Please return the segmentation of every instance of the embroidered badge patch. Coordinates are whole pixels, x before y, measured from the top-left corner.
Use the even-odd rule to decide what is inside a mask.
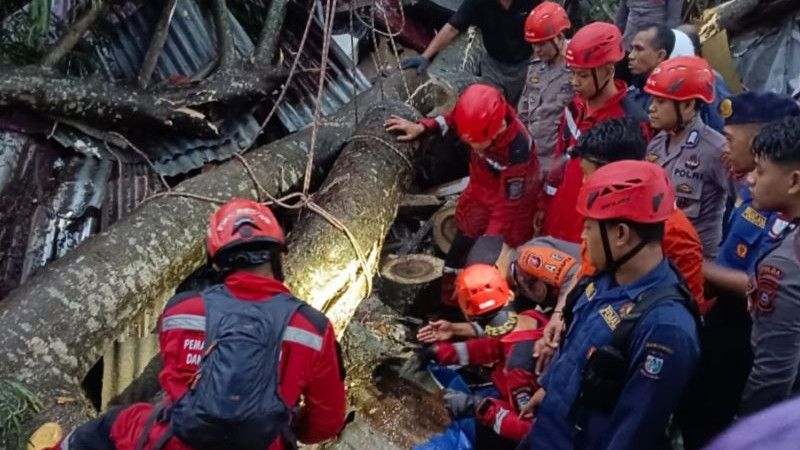
[[[685,162],[685,166],[689,169],[693,170],[699,167],[700,164],[698,156],[696,154],[692,154],[687,158]]]
[[[621,320],[620,317],[611,305],[608,305],[600,310],[599,313],[608,326],[613,332],[619,324]]]
[[[594,283],[592,282],[587,285],[587,286],[585,290],[585,296],[586,294],[588,300],[592,300],[596,293],[596,289]]]
[[[742,212],[742,217],[749,222],[758,227],[763,229],[766,225],[766,217],[761,214],[756,210],[749,206]]]
[[[779,238],[790,223],[787,221],[776,217],[776,218],[770,229],[769,234],[772,239],[775,240]]]
[[[646,157],[647,161],[655,163],[658,159],[658,155],[656,153],[650,152]]]
[[[633,309],[636,303],[630,302],[625,304],[619,309],[619,315],[621,319],[623,319],[628,316]]]
[[[757,276],[757,286],[756,286],[754,302],[757,314],[768,314],[774,311],[777,293],[780,282],[784,276],[784,271],[777,267],[769,265],[762,265],[758,267]]]
[[[741,244],[737,244],[736,251],[737,255],[741,258],[745,258],[747,254],[748,250],[748,246],[745,244],[739,243]]]
[[[677,192],[685,194],[691,194],[693,191],[692,187],[689,184],[685,183],[681,183],[683,184],[679,184],[676,188]]]
[[[644,369],[644,374],[652,378],[658,378],[658,376],[661,372],[663,368],[664,364],[664,359],[651,354],[648,354],[645,361],[643,369]]]
[[[506,195],[509,200],[517,200],[521,198],[523,194],[524,190],[524,177],[515,177],[513,178],[508,178],[506,181]]]
[[[699,131],[697,130],[692,130],[689,134],[684,145],[688,148],[696,147],[699,142]]]

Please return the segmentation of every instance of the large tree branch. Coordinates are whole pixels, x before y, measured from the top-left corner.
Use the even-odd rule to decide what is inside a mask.
[[[216,126],[210,122],[205,115],[195,110],[187,108],[137,89],[132,89],[105,82],[88,82],[84,80],[57,76],[52,76],[30,68],[12,68],[4,72],[0,71],[0,105],[24,107],[40,113],[87,120],[98,123],[117,126],[140,127],[203,136],[214,136],[218,134]]]
[[[164,6],[159,20],[153,33],[150,44],[146,53],[137,78],[137,83],[140,89],[147,89],[150,80],[169,34],[170,25],[177,5],[177,0],[165,0]]]
[[[108,3],[102,0],[98,2],[92,2],[89,8],[68,30],[50,50],[45,54],[40,63],[40,67],[51,68],[56,64],[75,47],[85,33],[96,21],[107,13],[108,9]]]
[[[213,0],[213,6],[214,18],[217,41],[217,57],[221,69],[225,70],[233,66],[236,59],[234,44],[234,38],[231,29],[228,10],[226,0]]]
[[[259,40],[254,55],[256,61],[270,62],[277,48],[278,40],[286,14],[288,0],[273,0],[270,5],[267,16],[264,22]]]

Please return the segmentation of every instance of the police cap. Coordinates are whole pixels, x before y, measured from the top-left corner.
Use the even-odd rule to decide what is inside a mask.
[[[724,99],[719,106],[719,113],[725,121],[725,125],[760,123],[766,123],[786,117],[800,115],[800,108],[795,100],[788,96],[769,92],[746,92]]]

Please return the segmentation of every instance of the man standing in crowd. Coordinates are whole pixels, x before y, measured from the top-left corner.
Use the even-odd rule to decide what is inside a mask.
[[[524,25],[526,18],[531,11],[541,0],[464,0],[456,12],[440,30],[421,55],[405,59],[401,64],[401,69],[416,68],[418,73],[423,72],[438,53],[449,45],[458,34],[465,31],[472,24],[480,29],[486,53],[480,63],[480,75],[485,82],[490,83],[502,89],[510,104],[516,105],[522,91],[531,53],[531,46],[524,40]]]
[[[666,428],[688,382],[699,355],[699,343],[694,302],[663,255],[661,244],[665,221],[674,211],[675,192],[662,168],[644,161],[620,161],[603,166],[587,177],[579,195],[577,207],[586,220],[582,236],[586,240],[590,261],[601,272],[565,310],[572,318],[563,346],[541,380],[542,389],[533,398],[536,420],[520,448],[535,450],[600,449],[655,449],[666,443]]]
[[[645,112],[627,96],[627,86],[622,80],[615,80],[615,64],[624,58],[624,51],[622,47],[622,37],[618,28],[609,23],[595,22],[581,28],[567,45],[566,60],[571,72],[571,82],[576,95],[564,110],[558,135],[554,162],[545,184],[546,211],[539,211],[536,223],[537,228],[543,221],[543,230],[541,234],[572,242],[579,242],[582,226],[582,219],[571,207],[576,204],[578,192],[582,184],[583,175],[577,158],[568,159],[568,151],[575,145],[582,134],[601,121],[613,118],[628,117],[641,124],[645,133],[649,137]]]
[[[570,28],[571,24],[566,12],[559,4],[546,1],[535,8],[528,17],[525,24],[525,40],[532,44],[535,57],[529,67],[526,82],[517,109],[520,119],[527,128],[532,140],[542,168],[546,173],[550,169],[555,148],[560,123],[564,108],[572,98],[574,93],[569,78],[570,72],[565,63],[564,52],[566,44],[565,32]]]
[[[630,46],[634,38],[635,33],[647,24],[662,24],[669,28],[674,28],[681,24],[683,0],[621,0],[616,16],[615,23],[624,34],[624,39],[626,47]]]
[[[752,197],[752,207],[756,210],[776,211],[792,219],[792,224],[785,229],[779,239],[779,243],[760,260],[748,284],[748,302],[753,320],[751,341],[753,348],[753,365],[743,393],[739,415],[748,415],[796,395],[800,383],[800,265],[794,254],[793,246],[797,230],[795,223],[800,217],[800,117],[791,117],[770,123],[764,127],[753,142],[753,152],[755,156],[755,168],[748,176]]]
[[[631,93],[638,104],[647,111],[652,100],[650,95],[644,91],[645,82],[656,67],[665,60],[681,56],[699,56],[699,49],[695,49],[692,39],[685,32],[668,28],[664,25],[650,24],[642,27],[635,35],[629,55],[629,67],[634,78],[632,82]],[[730,92],[722,77],[714,71],[715,81],[715,99],[709,104],[703,103],[700,107],[700,116],[704,123],[720,133],[722,132],[724,123],[717,109],[718,104],[721,99],[730,96]]]
[[[703,270],[709,289],[709,297],[715,296],[714,306],[706,316],[703,332],[703,358],[701,362],[699,379],[703,385],[694,401],[690,413],[696,417],[689,427],[683,427],[684,443],[687,449],[700,448],[714,436],[726,428],[734,419],[752,363],[750,340],[752,323],[747,308],[745,295],[748,279],[755,271],[757,262],[775,246],[789,222],[774,211],[753,209],[749,186],[740,190],[736,205],[730,216],[728,231],[715,261],[706,260]],[[720,113],[725,119],[725,135],[729,145],[727,157],[733,173],[748,173],[756,167],[751,147],[754,139],[767,123],[784,117],[800,115],[800,109],[792,98],[778,94],[748,92],[722,100]]]
[[[469,184],[458,200],[455,214],[457,233],[446,258],[442,281],[442,303],[459,316],[453,293],[453,285],[458,270],[464,267],[466,258],[475,241],[484,234],[501,235],[508,246],[515,247],[531,238],[533,231],[531,225],[540,186],[540,168],[525,128],[516,116],[513,107],[504,100],[501,93],[493,87],[476,83],[466,89],[451,112],[433,119],[422,119],[418,124],[393,115],[385,124],[389,132],[399,131],[398,140],[405,141],[417,139],[427,133],[446,132],[452,127],[461,141],[470,147]]]
[[[580,158],[582,170],[585,176],[589,176],[600,167],[617,161],[632,160],[641,160],[645,158],[647,143],[638,124],[628,119],[610,119],[599,124],[582,135],[580,141],[572,151],[574,155]],[[690,291],[703,312],[708,307],[704,299],[704,280],[701,268],[703,263],[702,245],[692,224],[680,209],[675,209],[665,222],[664,238],[661,243],[664,255],[672,261],[685,280]],[[536,350],[537,364],[537,373],[541,373],[545,369],[560,341],[564,327],[563,312],[566,302],[566,290],[560,297],[553,317],[545,329],[544,338],[538,341]],[[596,269],[586,255],[588,251],[585,241],[581,243],[581,265],[579,277],[595,275]]]
[[[732,177],[721,161],[723,152],[727,151],[727,144],[724,137],[706,125],[698,115],[698,106],[701,102],[710,103],[714,98],[714,76],[711,68],[705,59],[692,56],[686,56],[668,60],[660,64],[648,78],[644,91],[654,97],[650,107],[650,125],[661,132],[649,142],[647,160],[660,164],[668,172],[677,191],[678,205],[692,222],[703,244],[704,257],[715,258],[721,241],[723,215],[727,198],[734,190]]]

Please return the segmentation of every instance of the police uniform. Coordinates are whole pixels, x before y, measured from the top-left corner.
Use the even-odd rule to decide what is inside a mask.
[[[584,424],[584,448],[600,448],[617,450],[655,448],[660,439],[688,381],[699,356],[699,341],[695,321],[690,312],[676,299],[664,299],[641,319],[633,333],[629,350],[630,364],[624,388],[613,410],[609,413],[590,410]],[[644,276],[633,283],[621,286],[615,283],[612,275],[601,275],[591,283],[574,307],[574,320],[568,331],[561,349],[540,381],[546,393],[531,431],[519,448],[535,450],[564,450],[576,448],[574,437],[575,424],[570,416],[570,412],[581,389],[582,371],[593,351],[609,343],[614,329],[632,309],[636,298],[642,293],[655,287],[678,283],[678,278],[666,259]]]
[[[726,199],[733,190],[733,180],[720,159],[728,144],[723,136],[706,125],[698,116],[685,125],[687,132],[682,141],[674,141],[666,131],[662,131],[652,139],[648,146],[647,159],[663,166],[669,175],[676,190],[678,207],[682,209],[695,227],[702,243],[704,256],[710,258],[716,257],[722,234],[722,225]]]
[[[798,229],[792,224],[781,237],[780,243],[759,262],[755,272],[751,277],[748,287],[748,300],[753,305],[752,314],[753,323],[751,338],[751,344],[753,348],[753,365],[743,393],[740,409],[740,415],[747,415],[761,410],[789,398],[797,393],[800,388],[800,265],[794,253],[794,242]]]
[[[691,409],[696,416],[691,425],[683,428],[685,445],[688,450],[706,445],[710,439],[728,427],[732,422],[737,412],[744,387],[751,368],[753,355],[750,342],[752,322],[748,314],[745,295],[726,292],[721,294],[712,310],[705,317],[705,326],[703,330],[703,357],[699,370],[699,378],[702,386]],[[720,247],[716,262],[720,266],[750,274],[755,272],[757,262],[776,246],[789,224],[785,217],[770,211],[753,209],[749,187],[743,187],[740,192],[729,218],[726,236]],[[800,113],[795,103],[791,98],[770,93],[745,93],[721,100],[719,112],[728,125],[763,123],[794,113]]]
[[[543,171],[549,171],[556,146],[563,109],[572,98],[574,93],[570,80],[570,73],[565,63],[549,64],[534,58],[529,67],[525,84],[517,108],[518,116],[527,129],[535,147]]]

